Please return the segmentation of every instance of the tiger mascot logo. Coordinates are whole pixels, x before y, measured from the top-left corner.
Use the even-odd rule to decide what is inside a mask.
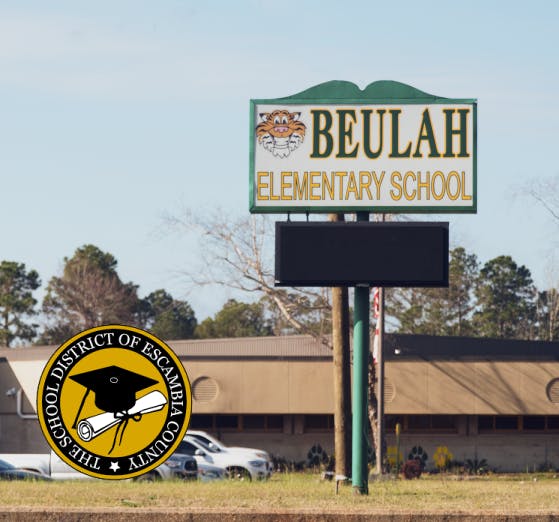
[[[265,149],[269,151],[275,156],[282,158],[286,157],[294,150],[300,146],[304,139],[306,130],[305,124],[299,120],[301,113],[297,112],[291,113],[286,110],[276,110],[270,113],[260,113],[259,116],[261,120],[256,127],[256,134],[259,142]]]

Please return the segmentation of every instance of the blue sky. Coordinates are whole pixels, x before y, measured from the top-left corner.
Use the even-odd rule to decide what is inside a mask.
[[[0,154],[1,190],[0,219],[3,224],[0,259],[19,261],[39,271],[44,284],[61,270],[63,258],[85,243],[92,243],[117,257],[121,279],[139,284],[141,296],[161,287],[190,302],[200,320],[220,309],[227,295],[210,289],[188,291],[178,272],[199,260],[198,242],[162,232],[162,216],[186,206],[198,214],[217,207],[232,215],[248,215],[249,99],[284,97],[332,79],[352,81],[362,88],[375,80],[397,80],[438,96],[478,99],[478,215],[443,216],[451,222],[451,242],[477,254],[482,262],[505,253],[528,267],[540,288],[558,284],[549,274],[556,246],[557,224],[531,199],[522,197],[523,187],[542,179],[559,177],[556,155],[559,134],[558,3],[548,1],[516,2],[396,2],[268,1],[210,2],[136,0],[113,2],[1,2],[0,7]]]

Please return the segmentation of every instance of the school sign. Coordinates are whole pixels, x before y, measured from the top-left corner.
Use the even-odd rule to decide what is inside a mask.
[[[250,100],[250,211],[254,213],[309,212],[388,212],[475,213],[477,209],[477,101],[472,99],[452,99],[433,96],[401,83],[390,81],[373,82],[363,91],[350,82],[332,81],[311,88],[291,97],[269,100]]]

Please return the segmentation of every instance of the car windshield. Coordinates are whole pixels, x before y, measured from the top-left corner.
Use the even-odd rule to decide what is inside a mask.
[[[191,456],[193,456],[198,448],[198,446],[196,446],[190,442],[186,441],[182,440],[184,441],[181,441],[176,451],[180,454],[185,454]]]
[[[212,443],[211,445],[202,440],[197,437],[195,438],[196,442],[205,450],[212,453],[218,453],[220,449],[216,448]]]
[[[221,447],[213,441],[213,440],[203,436],[196,434],[189,434],[189,436],[191,436],[196,439],[196,441],[202,444],[206,447],[211,451],[215,453],[217,453],[221,451]]]

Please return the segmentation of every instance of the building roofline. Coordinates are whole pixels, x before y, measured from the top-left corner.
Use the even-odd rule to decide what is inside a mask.
[[[431,361],[559,361],[559,342],[552,342],[439,336],[393,334],[385,334],[384,359],[391,362],[410,360]],[[289,335],[289,336],[232,338],[166,341],[181,359],[214,360],[239,359],[262,360],[327,360],[332,358],[332,350],[327,344],[309,335]],[[0,348],[0,359],[15,361],[30,360],[47,360],[57,347],[53,346],[34,346],[18,348]]]

